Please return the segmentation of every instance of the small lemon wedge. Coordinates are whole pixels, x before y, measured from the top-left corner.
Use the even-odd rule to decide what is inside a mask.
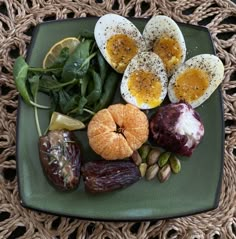
[[[53,114],[52,114],[49,126],[49,130],[61,130],[63,129],[72,131],[73,130],[77,130],[85,128],[85,125],[80,121],[71,117],[62,114],[57,112],[53,112]]]

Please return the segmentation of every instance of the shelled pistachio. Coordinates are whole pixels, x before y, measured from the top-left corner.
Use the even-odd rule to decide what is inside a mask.
[[[161,168],[158,173],[158,178],[161,183],[167,181],[169,178],[171,174],[171,168],[169,164],[167,164]]]
[[[171,169],[175,174],[179,173],[181,169],[181,165],[180,161],[175,155],[171,155],[170,160],[169,158]]]
[[[147,164],[145,163],[141,163],[139,166],[140,174],[141,172],[141,177],[144,177],[146,173],[147,168]]]
[[[142,163],[142,159],[138,151],[136,149],[131,156],[132,159],[134,163],[138,166]]]
[[[157,174],[159,170],[159,168],[158,164],[154,164],[152,165],[147,168],[146,174],[145,176],[147,180],[151,180],[155,177],[156,177]]]
[[[143,144],[139,149],[138,151],[141,157],[143,162],[146,162],[147,158],[148,155],[151,149],[150,145],[146,144]]]
[[[165,166],[167,164],[171,154],[170,152],[164,152],[160,154],[158,161],[158,165],[161,167]]]
[[[147,163],[148,165],[152,165],[156,163],[157,163],[159,157],[161,153],[159,149],[151,149],[147,157]]]

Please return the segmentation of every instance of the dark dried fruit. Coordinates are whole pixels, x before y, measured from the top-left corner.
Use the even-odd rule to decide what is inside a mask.
[[[92,161],[85,164],[82,168],[82,173],[85,185],[85,189],[90,192],[94,193],[107,192],[126,187],[138,181],[141,177],[140,172],[137,166],[131,161],[122,160],[117,161],[95,160],[97,161]]]
[[[158,108],[155,114],[151,118],[149,122],[150,134],[151,139],[159,146],[162,147],[168,151],[184,156],[191,156],[196,147],[200,143],[202,138],[204,134],[204,127],[199,115],[197,111],[192,108],[190,104],[184,103],[173,103]]]
[[[39,138],[39,146],[40,160],[45,174],[48,179],[52,184],[52,185],[61,190],[70,190],[74,189],[78,187],[80,178],[81,158],[81,153],[80,146],[75,137],[73,133],[69,131],[59,130],[49,131],[48,134]]]

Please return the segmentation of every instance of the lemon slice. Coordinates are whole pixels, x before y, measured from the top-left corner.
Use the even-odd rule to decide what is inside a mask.
[[[65,38],[58,42],[53,45],[48,52],[45,57],[43,61],[43,68],[47,68],[51,66],[53,64],[63,48],[67,47],[69,48],[69,52],[72,53],[78,45],[80,42],[78,38],[72,37],[67,37],[69,38]]]
[[[82,122],[78,120],[65,115],[61,114],[57,112],[53,112],[53,114],[52,114],[49,126],[49,130],[61,130],[63,129],[73,131],[71,130],[76,130],[85,128],[85,126]]]

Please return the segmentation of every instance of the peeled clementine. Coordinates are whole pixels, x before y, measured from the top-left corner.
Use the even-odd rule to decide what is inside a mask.
[[[122,105],[124,104],[114,104],[105,109],[98,111],[88,124],[88,128],[87,132],[90,146],[96,153],[100,155],[105,159],[110,160],[123,159],[128,157],[132,155],[133,151],[141,147],[142,144],[147,141],[149,132],[147,116],[140,110],[136,107],[130,104]]]

